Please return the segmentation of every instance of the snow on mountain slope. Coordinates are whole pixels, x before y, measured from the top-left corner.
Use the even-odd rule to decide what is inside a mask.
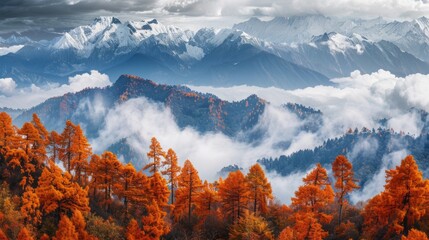
[[[349,37],[355,33],[364,36],[373,41],[389,41],[400,47],[404,51],[408,52],[425,61],[429,61],[429,19],[425,17],[418,18],[411,21],[389,21],[379,18],[369,20],[359,19],[343,19],[318,15],[312,15],[308,16],[300,16],[284,18],[285,17],[278,17],[268,21],[262,21],[256,18],[234,25],[234,29],[241,30],[251,35],[266,41],[291,44],[292,43],[309,43],[314,36],[322,35],[325,33],[336,32]]]
[[[391,42],[385,41],[374,42],[358,34],[354,34],[350,37],[337,33],[330,33],[314,37],[309,43],[305,43],[289,45],[276,45],[277,53],[283,58],[298,64],[317,71],[331,78],[339,77],[346,75],[355,70],[358,70],[364,73],[371,73],[382,69],[387,70],[399,76],[403,76],[415,73],[429,73],[429,64],[419,59],[408,53],[404,52]]]
[[[76,50],[81,57],[87,58],[97,49],[103,49],[110,48],[115,50],[116,55],[124,54],[134,50],[140,45],[142,41],[152,36],[158,36],[159,44],[167,45],[171,42],[188,42],[193,35],[191,31],[185,31],[173,26],[166,26],[160,23],[155,19],[148,21],[130,21],[123,23],[118,19],[114,17],[97,17],[91,25],[77,27],[66,33],[60,38],[54,41],[51,46],[55,49],[71,49]]]

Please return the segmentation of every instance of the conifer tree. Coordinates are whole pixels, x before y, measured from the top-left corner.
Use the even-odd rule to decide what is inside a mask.
[[[163,166],[167,168],[161,173],[166,176],[167,176],[168,180],[168,182],[170,185],[171,198],[170,203],[174,205],[174,198],[175,188],[177,187],[178,177],[179,174],[181,169],[179,165],[178,166],[178,162],[176,154],[173,149],[169,148],[167,152],[165,159],[162,163],[162,167]]]
[[[338,225],[341,225],[342,221],[343,208],[347,203],[346,196],[355,189],[357,189],[360,187],[356,184],[357,180],[354,178],[354,174],[352,165],[345,156],[339,154],[335,160],[332,165],[333,174],[336,180],[335,185],[336,192],[335,193],[337,201],[339,207],[338,212]]]
[[[174,210],[174,215],[176,219],[182,218],[186,216],[187,221],[189,226],[191,226],[191,221],[192,211],[194,207],[196,199],[200,191],[201,187],[201,181],[198,175],[198,171],[197,171],[189,160],[186,160],[179,176],[178,188],[176,194],[176,202]]]
[[[54,238],[54,240],[74,240],[79,239],[79,237],[78,233],[77,233],[74,225],[66,215],[62,215],[58,225],[58,229]]]
[[[242,216],[244,212],[247,208],[249,201],[249,193],[250,195],[248,184],[246,179],[242,172],[239,170],[234,172],[230,172],[227,178],[219,184],[219,190],[218,192],[222,211],[225,215],[228,218],[234,222],[238,220]]]
[[[161,165],[161,157],[162,159],[165,155],[165,153],[162,148],[160,144],[156,138],[154,137],[152,137],[151,141],[150,150],[147,154],[147,156],[149,159],[153,159],[153,161],[147,164],[143,169],[144,170],[149,170],[149,172],[154,173],[158,172],[159,169]]]
[[[271,185],[268,181],[262,168],[259,164],[255,164],[250,168],[249,172],[246,176],[249,188],[249,196],[251,199],[252,209],[254,213],[267,213],[268,209],[267,204],[269,200],[273,199]]]

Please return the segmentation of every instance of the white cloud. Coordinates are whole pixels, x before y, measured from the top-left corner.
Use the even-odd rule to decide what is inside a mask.
[[[382,165],[378,172],[374,174],[372,178],[368,180],[367,184],[360,189],[353,192],[350,196],[350,200],[355,204],[360,201],[364,202],[371,198],[377,194],[384,190],[385,180],[385,171],[399,165],[402,159],[403,159],[409,154],[404,150],[399,150],[401,151],[396,151],[384,156],[382,160]]]
[[[3,95],[9,96],[9,95],[13,94],[14,91],[16,87],[17,86],[15,81],[11,78],[0,78],[0,96]]]
[[[429,112],[429,96],[426,92],[429,87],[429,75],[415,74],[402,78],[383,70],[369,74],[362,74],[358,71],[352,72],[350,76],[331,80],[337,86],[318,86],[309,88],[293,90],[285,90],[272,87],[266,88],[247,86],[238,86],[227,88],[221,88],[189,86],[190,88],[200,92],[210,92],[225,100],[236,101],[253,93],[275,105],[280,105],[289,102],[296,103],[322,110],[325,124],[319,133],[322,138],[339,136],[349,128],[378,128],[380,119],[386,118],[391,120],[387,123],[397,131],[402,130],[416,135],[420,133],[422,125],[416,114],[409,111],[413,108],[422,109]]]
[[[267,135],[261,143],[256,146],[233,139],[221,133],[200,133],[189,127],[182,129],[178,127],[170,110],[161,104],[150,102],[144,98],[130,99],[107,112],[98,138],[91,140],[95,152],[102,152],[119,139],[127,138],[131,146],[143,156],[141,166],[146,163],[146,153],[149,149],[150,139],[154,136],[158,139],[164,149],[173,148],[177,153],[182,164],[187,158],[193,162],[202,177],[211,180],[215,180],[217,172],[223,167],[233,164],[246,168],[255,163],[256,160],[265,157],[281,155],[283,151],[275,146],[281,139],[288,140],[294,138],[294,133],[299,125],[298,120],[291,114],[286,111],[281,112],[277,109],[267,109],[259,126],[267,131]],[[288,120],[289,126],[276,122],[281,117]],[[281,132],[277,133],[275,126],[281,127]]]
[[[166,2],[164,9],[176,14],[181,14],[193,16],[197,15],[216,16],[252,16],[256,15],[271,16],[285,16],[309,14],[323,14],[329,16],[341,16],[376,17],[381,15],[390,18],[404,18],[428,15],[429,11],[429,4],[427,1],[417,0],[347,0],[340,1],[334,0],[317,0],[307,1],[285,0],[237,0],[233,1],[219,0],[171,0]]]
[[[33,84],[32,86],[28,88],[16,89],[16,84],[11,78],[0,79],[0,107],[25,108],[29,108],[39,104],[52,97],[61,96],[70,92],[77,92],[87,88],[105,87],[111,85],[108,75],[100,73],[95,70],[90,71],[92,72],[74,76],[69,78],[69,83],[60,86],[54,85],[39,87]],[[1,93],[8,94],[5,96],[1,96]]]

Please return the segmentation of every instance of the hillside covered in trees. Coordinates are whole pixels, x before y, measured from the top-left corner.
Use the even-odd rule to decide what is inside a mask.
[[[61,133],[47,130],[36,114],[20,128],[13,125],[11,117],[4,112],[0,112],[0,239],[181,239],[367,239],[380,239],[425,240],[429,231],[429,180],[425,179],[412,155],[407,156],[396,168],[386,171],[386,183],[383,191],[366,202],[353,205],[348,200],[349,194],[359,187],[350,161],[343,155],[332,156],[323,166],[318,163],[302,180],[302,184],[295,193],[290,205],[283,204],[273,195],[270,183],[260,165],[256,163],[247,170],[230,172],[225,178],[212,182],[201,179],[191,160],[179,161],[173,149],[165,150],[154,136],[146,155],[151,161],[141,169],[137,169],[130,163],[124,164],[111,152],[107,151],[99,155],[93,153],[90,145],[80,126],[68,120]]]

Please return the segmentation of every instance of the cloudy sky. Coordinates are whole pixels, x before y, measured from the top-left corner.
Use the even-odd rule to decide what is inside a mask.
[[[252,16],[265,17],[285,16],[311,14],[322,14],[328,16],[356,16],[368,18],[377,17],[382,13],[384,18],[405,19],[429,15],[429,0],[299,0],[173,0],[2,0],[0,4],[0,31],[5,32],[15,30],[22,31],[30,29],[50,28],[59,30],[85,23],[97,16],[104,15],[113,15],[125,20],[147,18],[157,18],[166,23],[188,28],[195,29],[202,26],[219,27],[227,27],[235,23],[246,19]]]

